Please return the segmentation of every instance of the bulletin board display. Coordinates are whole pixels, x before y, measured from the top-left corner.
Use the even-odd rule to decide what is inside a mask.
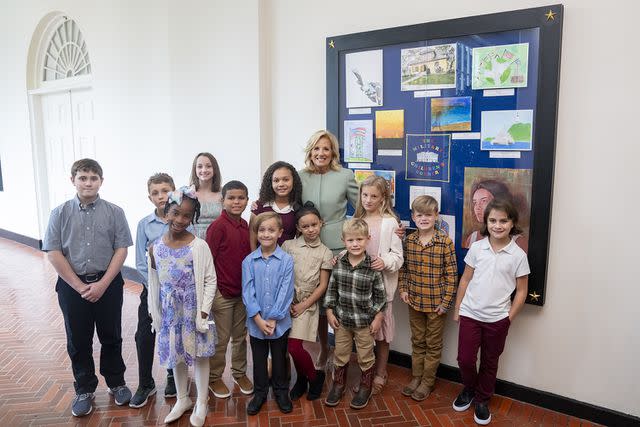
[[[327,126],[340,140],[340,158],[344,167],[351,168],[360,182],[373,173],[389,180],[395,210],[410,229],[416,225],[411,221],[410,205],[415,198],[424,194],[433,196],[440,205],[439,228],[448,233],[455,243],[459,272],[464,270],[464,258],[471,243],[482,238],[480,232],[484,207],[492,198],[508,199],[518,209],[521,232],[514,239],[527,252],[531,269],[527,304],[544,305],[545,296],[556,129],[559,65],[563,9],[560,4],[544,7],[436,22],[327,38]]]

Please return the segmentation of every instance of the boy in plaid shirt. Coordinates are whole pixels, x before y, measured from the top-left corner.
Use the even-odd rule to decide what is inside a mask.
[[[349,405],[355,409],[364,408],[368,403],[372,390],[372,382],[375,368],[374,337],[380,328],[384,315],[383,311],[386,305],[386,294],[381,273],[371,268],[371,257],[365,252],[370,237],[367,223],[361,219],[352,219],[343,224],[342,237],[348,254],[338,260],[333,270],[325,297],[325,303],[328,324],[334,329],[335,339],[333,385],[325,401],[327,406],[337,406],[341,399],[345,388],[346,377],[353,341],[355,341],[359,366],[362,372],[360,387]]]
[[[438,203],[432,196],[418,196],[411,205],[412,217],[418,230],[406,238],[405,259],[404,264],[400,271],[399,290],[401,299],[409,305],[409,315],[412,345],[412,380],[402,390],[403,395],[412,397],[415,401],[421,401],[427,398],[434,387],[436,371],[440,361],[443,343],[443,330],[447,311],[454,306],[457,283],[457,268],[454,244],[446,233],[435,229],[435,224],[438,217]]]

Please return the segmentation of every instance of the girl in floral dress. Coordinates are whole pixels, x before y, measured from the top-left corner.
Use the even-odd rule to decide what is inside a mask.
[[[216,290],[216,278],[212,257],[207,243],[186,230],[199,215],[199,203],[192,188],[183,187],[169,194],[169,200],[165,207],[168,225],[168,231],[153,243],[149,250],[149,303],[154,329],[157,333],[160,365],[173,369],[177,391],[177,402],[164,420],[166,424],[179,419],[193,404],[187,393],[188,379],[188,366],[195,366],[195,380],[197,392],[197,401],[190,419],[192,426],[203,426],[207,413],[209,366],[209,357],[215,353],[216,335],[215,325],[209,323],[211,307]]]

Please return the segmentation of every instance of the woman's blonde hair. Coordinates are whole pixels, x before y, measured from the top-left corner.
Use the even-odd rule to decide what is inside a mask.
[[[380,213],[382,216],[389,215],[397,219],[398,218],[392,207],[391,195],[389,182],[382,177],[375,175],[369,175],[360,185],[358,202],[353,218],[362,218],[367,214],[361,202],[363,188],[371,186],[377,188],[382,197],[382,202],[380,208]]]
[[[342,167],[339,160],[339,145],[336,136],[326,130],[320,130],[311,135],[311,136],[307,142],[305,149],[305,163],[307,172],[317,173],[318,171],[311,158],[313,149],[321,138],[325,137],[330,141],[332,152],[332,157],[330,165],[329,164],[330,169],[337,171]]]

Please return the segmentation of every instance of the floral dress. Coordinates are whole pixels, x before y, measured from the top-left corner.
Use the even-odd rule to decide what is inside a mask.
[[[160,300],[162,317],[160,330],[158,336],[158,349],[160,364],[169,369],[174,368],[179,363],[185,363],[189,366],[194,365],[194,357],[209,357],[214,355],[217,338],[215,327],[211,326],[207,333],[201,333],[196,330],[195,319],[198,313],[193,263],[192,243],[178,249],[174,249],[167,246],[161,237],[154,243],[154,254],[160,286]]]

